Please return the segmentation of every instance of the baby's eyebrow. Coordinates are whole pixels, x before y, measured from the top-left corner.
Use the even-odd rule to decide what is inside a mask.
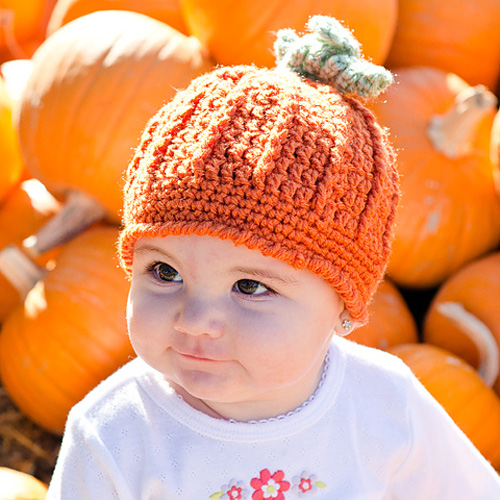
[[[269,280],[285,284],[295,285],[299,284],[299,280],[291,276],[287,275],[280,275],[266,269],[251,268],[243,267],[233,268],[232,272],[239,273],[255,278]]]
[[[145,253],[153,252],[164,255],[166,257],[170,259],[172,259],[172,257],[169,253],[162,249],[153,245],[145,244],[141,244],[143,245],[136,246],[134,249],[134,253],[139,255]]]

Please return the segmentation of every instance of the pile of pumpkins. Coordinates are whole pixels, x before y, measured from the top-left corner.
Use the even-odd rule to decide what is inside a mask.
[[[47,494],[48,488],[47,484],[29,474],[6,467],[0,467],[0,500],[45,500]]]
[[[361,42],[365,57],[394,71],[396,82],[381,97],[366,104],[389,131],[398,154],[402,196],[393,251],[385,277],[371,305],[371,323],[353,332],[351,340],[400,355],[489,461],[500,471],[500,388],[499,365],[500,322],[500,119],[497,102],[500,86],[500,2],[452,0],[451,4],[429,0],[331,1],[275,0],[6,0],[0,36],[0,342],[0,380],[17,406],[36,423],[53,433],[62,433],[68,410],[101,380],[134,356],[127,337],[125,317],[128,283],[116,260],[115,241],[119,230],[123,173],[148,118],[193,78],[219,65],[248,64],[273,67],[272,47],[276,30],[287,26],[301,32],[312,14],[332,15],[345,23]]]

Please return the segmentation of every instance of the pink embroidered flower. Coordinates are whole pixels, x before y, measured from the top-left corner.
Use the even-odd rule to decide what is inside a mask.
[[[223,489],[225,495],[221,498],[227,498],[231,500],[242,500],[248,498],[248,489],[247,491],[243,482],[238,482],[233,480],[229,484],[224,486]]]
[[[300,497],[302,497],[311,492],[313,492],[319,488],[325,488],[326,484],[318,480],[316,475],[311,475],[307,472],[303,472],[300,476],[296,476],[292,479],[293,485],[292,491]]]
[[[267,468],[260,471],[259,478],[253,478],[250,483],[252,487],[256,490],[252,495],[252,500],[262,500],[267,499],[284,500],[285,498],[283,492],[289,491],[290,485],[289,481],[284,481],[284,472],[280,470],[271,475],[270,471]]]
[[[215,499],[228,500],[244,500],[249,498],[249,491],[245,483],[241,481],[239,481],[233,479],[229,483],[222,486],[220,491],[214,493],[208,498],[215,500]]]
[[[312,490],[313,485],[312,487],[311,479],[309,479],[301,478],[301,479],[298,486],[301,492],[304,493],[308,492],[308,491]]]

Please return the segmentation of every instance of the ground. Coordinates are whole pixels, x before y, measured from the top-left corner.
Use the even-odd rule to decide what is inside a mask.
[[[60,446],[60,438],[44,430],[23,415],[16,407],[7,394],[4,388],[0,385],[0,466],[7,467],[31,474],[47,484],[50,480]]]

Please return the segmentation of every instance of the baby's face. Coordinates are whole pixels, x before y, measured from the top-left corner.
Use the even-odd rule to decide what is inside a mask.
[[[332,288],[320,277],[307,270],[298,270],[281,261],[242,246],[235,246],[231,241],[209,236],[183,235],[139,239],[135,246],[128,316],[131,342],[138,355],[160,372],[177,388],[203,403],[222,416],[242,420],[266,418],[291,411],[309,397],[316,387],[322,370],[322,364],[335,327],[339,325],[343,302]]]

